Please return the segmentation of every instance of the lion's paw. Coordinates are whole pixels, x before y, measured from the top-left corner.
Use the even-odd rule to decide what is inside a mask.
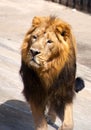
[[[69,124],[64,124],[57,130],[73,130],[73,125],[72,124],[68,125]]]

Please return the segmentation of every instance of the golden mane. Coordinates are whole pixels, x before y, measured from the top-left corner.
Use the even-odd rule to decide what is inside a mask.
[[[55,33],[55,37],[57,38],[59,43],[63,45],[59,46],[58,44],[58,53],[61,53],[57,55],[59,55],[55,60],[51,60],[51,61],[47,63],[47,66],[41,69],[36,69],[36,72],[37,70],[39,74],[42,78],[42,81],[44,77],[44,82],[46,79],[46,83],[49,87],[51,83],[52,84],[55,77],[56,76],[58,75],[61,70],[64,66],[67,61],[68,61],[68,62],[72,60],[72,55],[71,57],[69,56],[73,54],[73,50],[75,54],[75,47],[76,49],[75,45],[74,38],[71,31],[70,25],[63,21],[57,18],[52,16],[53,17],[36,17],[33,19],[32,26],[26,34],[25,37],[22,47],[22,58],[25,63],[27,63],[28,62],[26,56],[27,58],[27,54],[29,43],[31,36],[31,35],[35,29],[41,27],[39,26],[44,26],[45,28],[45,32],[46,30],[50,31],[47,29],[51,27],[51,31]],[[55,51],[54,53],[56,54],[57,50],[55,48],[54,52]],[[50,58],[54,58],[54,55]],[[55,43],[55,38],[53,39],[54,41]],[[53,46],[57,46],[56,44]],[[74,53],[73,57],[75,55]]]

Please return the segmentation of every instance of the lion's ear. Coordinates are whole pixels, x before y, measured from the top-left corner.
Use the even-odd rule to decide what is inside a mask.
[[[70,25],[66,24],[61,25],[63,24],[61,24],[57,26],[57,29],[59,33],[63,36],[65,36],[70,33],[71,27],[70,29]]]
[[[69,39],[71,32],[71,30],[70,25],[66,24],[61,24],[56,27],[57,32],[59,35],[60,37],[61,35],[66,42],[67,36]]]
[[[37,17],[35,16],[32,21],[32,25],[34,26],[38,26],[41,22],[41,18],[39,17]]]
[[[43,17],[39,16],[35,16],[32,21],[32,26],[36,27],[37,26],[41,24],[41,23],[44,24],[42,23],[47,23],[48,22],[50,17],[44,17],[46,16]]]

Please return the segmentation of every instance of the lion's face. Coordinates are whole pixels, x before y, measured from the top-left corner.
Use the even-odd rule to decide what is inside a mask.
[[[62,66],[62,64],[64,64],[67,59],[68,53],[69,53],[70,39],[70,30],[69,25],[60,20],[56,18],[46,17],[35,17],[33,20],[32,26],[31,28],[26,35],[25,38],[22,48],[22,55],[23,59],[28,65],[29,66],[37,69],[41,68],[45,68],[46,70],[50,65],[50,68],[55,66],[55,68],[58,68]]]
[[[56,58],[57,55],[58,57],[59,53],[59,49],[57,44],[59,44],[58,40],[56,36],[55,32],[53,32],[52,27],[46,29],[46,26],[42,27],[40,27],[36,28],[34,32],[31,35],[29,46],[28,55],[27,57],[30,62],[28,63],[31,65],[37,67],[42,67],[47,65],[47,63],[48,63],[52,60]]]

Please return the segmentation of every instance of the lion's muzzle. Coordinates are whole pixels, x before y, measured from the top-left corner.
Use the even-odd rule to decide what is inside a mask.
[[[30,48],[29,52],[31,56],[30,64],[33,66],[38,66],[36,67],[40,66],[40,65],[36,59],[37,55],[40,54],[40,51],[36,49],[32,48]]]

